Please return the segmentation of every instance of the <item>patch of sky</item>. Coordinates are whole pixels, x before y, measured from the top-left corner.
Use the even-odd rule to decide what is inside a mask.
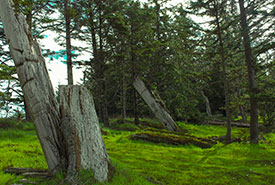
[[[53,54],[48,55],[48,58],[49,56],[50,60],[55,60],[53,59],[57,60],[61,60],[59,61],[65,64],[66,64],[67,57],[66,50],[60,50],[58,51],[54,51]],[[72,51],[72,54],[76,54],[76,52],[74,51]]]

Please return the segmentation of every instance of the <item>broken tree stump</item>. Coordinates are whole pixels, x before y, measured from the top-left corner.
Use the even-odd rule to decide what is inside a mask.
[[[159,121],[163,124],[164,128],[171,131],[177,131],[181,130],[179,128],[170,115],[154,98],[152,95],[152,94],[149,89],[145,86],[144,82],[138,78],[136,78],[133,84],[135,88],[142,97],[147,104],[150,108]]]
[[[103,182],[107,180],[110,169],[110,162],[101,133],[98,119],[96,113],[92,96],[90,95],[88,90],[85,87],[73,85],[68,85],[66,86],[60,86],[60,108],[62,121],[61,122],[61,128],[65,141],[65,155],[63,159],[67,159],[66,163],[67,165],[67,174],[72,174],[82,169],[93,169],[95,179],[100,180],[98,181]]]

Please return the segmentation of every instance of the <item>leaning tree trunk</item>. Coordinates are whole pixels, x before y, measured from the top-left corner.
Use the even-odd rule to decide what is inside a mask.
[[[95,114],[93,103],[86,90],[76,87],[68,86],[68,89],[62,88],[62,92],[70,94],[61,95],[62,108],[59,106],[56,100],[53,88],[49,77],[44,58],[42,56],[38,43],[33,39],[25,19],[22,13],[14,12],[12,0],[0,0],[0,16],[4,26],[4,30],[8,41],[12,57],[14,61],[19,79],[30,114],[35,126],[38,137],[48,166],[48,170],[51,174],[55,174],[60,171],[73,172],[82,169],[87,169],[91,168],[94,170],[95,178],[101,182],[105,181],[109,175],[111,165],[102,139],[97,118]]]
[[[155,100],[151,93],[145,85],[143,81],[137,78],[136,78],[133,84],[135,88],[139,93],[150,108],[153,112],[157,118],[163,125],[167,130],[175,131],[179,131],[179,128],[172,118],[169,114],[170,113],[166,112],[164,108]]]
[[[25,116],[25,120],[29,122],[33,122],[32,121],[27,105],[24,97],[23,95],[24,100],[24,104]]]
[[[58,106],[45,64],[45,60],[42,56],[37,42],[33,40],[27,24],[23,15],[19,13],[15,13],[12,7],[13,3],[11,0],[0,0],[0,15],[4,26],[4,30],[9,44],[11,54],[15,64],[17,72],[24,95],[31,117],[35,124],[36,131],[41,144],[48,167],[50,172],[54,174],[59,170],[60,155],[58,149],[60,146],[57,130],[60,122],[60,115]]]
[[[208,97],[205,95],[203,90],[201,90],[201,94],[205,102],[206,110],[207,114],[211,121],[212,120],[213,120],[212,112],[211,109]]]

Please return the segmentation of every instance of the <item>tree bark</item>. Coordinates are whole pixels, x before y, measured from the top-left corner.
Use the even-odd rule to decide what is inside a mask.
[[[135,125],[139,125],[139,118],[137,110],[137,95],[135,89],[133,89],[133,106],[134,120]]]
[[[205,102],[206,110],[207,113],[209,118],[210,118],[211,121],[213,118],[210,105],[208,97],[205,95],[203,90],[201,90],[201,93],[203,98]]]
[[[29,25],[30,33],[32,29],[32,23],[33,13],[32,15],[33,11],[33,0],[29,0],[28,10],[27,13],[26,18],[27,24]]]
[[[242,117],[242,122],[247,122],[247,118],[245,110],[243,106],[243,105],[240,104],[239,107],[240,114]],[[240,100],[241,96],[241,90],[239,87],[237,90],[237,96]]]
[[[122,115],[123,121],[124,123],[127,116],[127,110],[126,112],[127,106],[127,102],[126,98],[127,88],[125,80],[125,78],[123,75],[122,79],[123,77],[122,82]]]
[[[59,137],[56,129],[59,125],[60,121],[60,116],[59,109],[49,77],[46,67],[44,58],[42,57],[40,49],[37,42],[33,39],[28,26],[24,17],[21,13],[15,13],[12,7],[13,3],[11,0],[0,0],[0,14],[4,27],[5,32],[9,45],[12,57],[15,63],[17,72],[27,105],[30,111],[31,117],[34,122],[37,134],[40,141],[49,170],[53,174],[57,173],[59,169],[60,159],[60,155],[58,149],[60,146]]]
[[[246,9],[245,11],[244,4],[244,0],[239,0],[240,13],[242,33],[244,46],[245,50],[245,56],[247,67],[248,75],[250,98],[250,118],[251,116],[250,123],[250,142],[256,144],[258,143],[259,132],[258,123],[257,98],[256,100],[257,88],[255,76],[255,61],[253,61],[253,57],[250,42],[249,32],[249,28],[247,22]]]
[[[25,98],[24,99],[25,120],[29,122],[32,122],[31,116],[30,116],[29,110],[28,110],[27,104],[26,104]],[[24,97],[24,96],[23,96]]]
[[[165,110],[153,97],[151,93],[145,85],[143,81],[137,78],[136,79],[133,84],[135,88],[142,97],[147,104],[160,122],[161,122],[166,129],[172,131],[177,131],[181,130],[179,128],[170,115]]]
[[[64,133],[65,142],[65,154],[64,159],[67,159],[67,174],[74,173],[82,169],[93,169],[95,178],[101,182],[106,181],[108,177],[110,161],[106,150],[104,142],[102,138],[98,119],[95,111],[93,99],[86,88],[79,86],[71,86],[60,86],[60,104],[61,116],[62,120],[61,129]]]
[[[101,83],[101,87],[102,93],[101,91],[102,97],[101,102],[102,108],[103,118],[103,122],[105,127],[109,127],[110,125],[109,120],[109,116],[107,102],[107,93],[105,85],[106,85],[105,81],[104,79]]]
[[[215,18],[217,29],[217,35],[219,42],[219,51],[221,59],[223,72],[224,93],[225,97],[225,101],[226,117],[227,128],[226,137],[226,142],[229,143],[231,142],[231,117],[230,104],[229,85],[228,77],[227,72],[227,67],[225,54],[224,50],[224,46],[222,36],[222,30],[220,24],[220,20],[219,16],[218,7],[217,1],[214,1],[215,13]]]
[[[111,176],[112,168],[102,139],[100,130],[92,99],[89,95],[86,89],[76,86],[61,87],[60,97],[61,107],[57,102],[51,82],[49,77],[44,58],[42,56],[38,43],[33,39],[23,14],[14,12],[12,0],[0,0],[0,15],[8,41],[12,57],[14,61],[19,79],[30,114],[35,126],[36,131],[48,166],[48,170],[50,174],[55,175],[58,171],[77,172],[81,169],[93,169],[95,179],[101,182],[105,181]]]
[[[72,57],[71,40],[71,24],[70,7],[70,0],[65,0],[64,5],[65,11],[64,15],[65,19],[65,23],[66,37],[66,44],[67,62],[67,71],[68,85],[72,85],[73,84],[73,80],[72,63]]]
[[[93,68],[94,69],[96,85],[96,91],[97,89],[99,99],[98,100],[99,104],[98,107],[99,107],[98,111],[100,114],[100,119],[103,123],[105,127],[110,127],[109,118],[107,103],[105,82],[105,78],[104,74],[105,70],[104,58],[105,58],[103,50],[102,28],[103,24],[102,19],[100,16],[99,30],[97,33],[97,25],[95,25],[94,21],[89,21],[89,27],[91,34],[92,38],[93,58],[93,62],[94,64],[91,63],[91,68]],[[93,12],[89,13],[89,20],[93,20],[96,15],[94,15]],[[89,2],[89,6],[93,6],[91,2]],[[99,38],[99,42],[98,40],[97,38]]]

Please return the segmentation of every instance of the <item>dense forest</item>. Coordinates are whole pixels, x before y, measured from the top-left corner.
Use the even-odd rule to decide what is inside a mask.
[[[84,68],[80,86],[85,86],[93,97],[96,112],[102,127],[107,129],[112,127],[131,123],[131,128],[135,130],[145,123],[144,119],[155,119],[154,113],[140,95],[133,84],[137,78],[143,81],[156,101],[176,122],[179,128],[183,129],[181,123],[185,123],[205,126],[210,124],[224,123],[226,129],[222,135],[225,143],[236,142],[236,133],[232,132],[232,126],[237,125],[247,126],[250,130],[249,139],[250,143],[258,144],[261,138],[260,132],[274,132],[275,126],[275,15],[274,0],[186,0],[178,3],[168,0],[150,0],[146,1],[133,0],[14,0],[13,9],[16,15],[23,13],[31,36],[41,42],[47,36],[44,32],[51,31],[56,35],[55,41],[65,50],[45,49],[41,46],[42,53],[48,63],[54,59],[65,60],[67,67],[67,85],[74,85],[73,68]],[[6,37],[1,19],[4,24],[4,16],[0,16],[0,92],[1,118],[15,118],[31,122],[34,117],[29,111],[20,85],[17,68],[13,60],[9,47],[10,41]],[[63,92],[56,89],[56,98]],[[204,141],[200,136],[196,136],[196,140]],[[151,140],[157,135],[150,135]],[[175,143],[174,139],[167,144]],[[172,134],[167,131],[163,135]]]
[[[226,116],[226,120],[240,119],[244,122],[250,121],[250,114],[256,114],[265,125],[274,126],[275,113],[274,84],[274,1],[255,1],[239,2],[232,0],[188,1],[183,4],[169,5],[167,1],[150,1],[146,2],[132,1],[109,1],[105,2],[97,1],[58,1],[42,0],[38,1],[24,0],[15,1],[16,8],[24,13],[34,36],[39,39],[43,39],[45,31],[50,30],[56,33],[58,43],[67,49],[60,51],[44,50],[43,55],[51,57],[58,55],[66,55],[68,70],[68,84],[73,84],[72,66],[78,66],[85,67],[83,83],[94,95],[98,116],[105,126],[109,126],[109,117],[134,117],[137,125],[139,117],[152,117],[152,113],[135,90],[132,84],[136,77],[142,78],[148,87],[157,97],[170,113],[175,120],[185,121],[195,123],[205,123],[209,120]],[[16,71],[9,54],[2,26],[0,32],[1,46],[1,109],[7,112],[15,105],[23,105],[24,99],[15,75]],[[76,59],[84,52],[89,53],[86,61]],[[241,3],[245,6],[245,14],[238,8]],[[203,20],[198,23],[191,19],[195,16],[199,20]],[[73,45],[77,41],[81,41],[82,45]],[[242,19],[246,20],[246,24],[242,24]]]

